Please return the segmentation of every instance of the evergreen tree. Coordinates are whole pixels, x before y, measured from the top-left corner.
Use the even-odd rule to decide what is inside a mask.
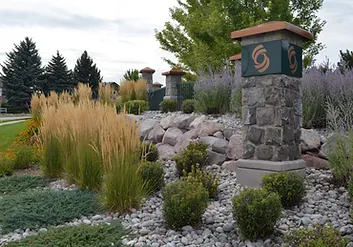
[[[123,80],[121,81],[137,81],[142,77],[139,75],[139,71],[136,69],[130,69],[132,70],[127,70],[123,76]]]
[[[10,52],[6,54],[7,58],[2,67],[2,73],[0,73],[0,79],[2,80],[6,98],[7,98],[8,107],[14,111],[20,111],[27,110],[30,105],[31,96],[33,92],[41,91],[43,88],[43,70],[40,56],[36,47],[36,43],[32,41],[33,40],[27,37],[22,41],[21,41],[19,45],[15,45],[15,48]]]
[[[58,93],[60,93],[64,91],[68,91],[71,92],[77,84],[73,79],[71,70],[68,69],[65,58],[57,51],[56,55],[53,55],[52,59],[51,60],[45,70],[46,85],[46,90],[42,90],[47,92],[48,93],[50,91],[54,91]]]
[[[340,50],[340,62],[339,60],[338,65],[342,72],[347,69],[349,70],[353,69],[353,52],[347,49],[346,52],[342,52],[344,51]]]
[[[84,51],[80,58],[77,61],[74,70],[74,81],[77,83],[84,83],[88,84],[92,88],[93,96],[96,99],[98,96],[98,92],[99,84],[103,79],[100,75],[100,71],[93,62],[92,58],[88,55],[87,51]]]

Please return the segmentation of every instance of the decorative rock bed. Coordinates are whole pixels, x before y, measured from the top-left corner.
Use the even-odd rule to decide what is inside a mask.
[[[305,181],[307,193],[301,205],[289,210],[283,210],[283,216],[276,226],[275,233],[267,239],[252,243],[241,239],[235,226],[232,213],[232,197],[242,190],[241,186],[236,184],[235,160],[241,156],[241,126],[240,121],[228,115],[220,118],[196,115],[187,115],[178,113],[166,114],[148,112],[141,116],[130,116],[141,122],[141,137],[157,144],[160,157],[164,165],[166,183],[177,182],[175,161],[171,161],[173,156],[187,146],[190,141],[199,140],[203,141],[209,145],[209,155],[210,165],[206,169],[221,173],[219,192],[216,198],[212,200],[203,216],[202,225],[196,227],[186,226],[179,232],[168,229],[164,222],[162,211],[163,198],[160,192],[146,199],[139,210],[133,210],[130,214],[120,215],[116,213],[86,217],[67,223],[67,225],[92,224],[118,219],[122,220],[124,227],[131,230],[131,235],[124,239],[124,244],[141,247],[146,245],[154,247],[163,246],[171,247],[194,246],[215,246],[219,247],[242,246],[250,247],[271,246],[280,246],[283,241],[283,235],[290,230],[304,225],[311,227],[318,223],[330,223],[351,241],[347,246],[353,246],[353,226],[350,220],[350,202],[345,188],[336,188],[327,181],[331,175],[329,170],[307,168]],[[310,153],[306,159],[309,165],[321,163],[322,168],[327,168],[326,161],[318,156],[325,156],[319,150],[326,139],[312,129],[303,135],[302,148]],[[17,231],[0,237],[0,246],[8,241],[18,240],[35,233],[27,229],[23,231]],[[75,189],[75,186],[67,186],[63,181],[56,181],[49,186],[53,189]],[[316,151],[316,155],[312,155],[311,151]],[[45,227],[39,231],[46,231]]]

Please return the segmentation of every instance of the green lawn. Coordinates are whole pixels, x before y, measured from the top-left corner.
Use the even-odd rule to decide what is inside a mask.
[[[30,119],[31,118],[26,119],[21,118],[17,119],[5,120],[0,120],[0,123],[13,122],[13,121],[26,120]]]
[[[18,133],[26,128],[25,122],[22,122],[18,123],[0,126],[0,152],[2,152],[6,150],[6,148],[8,148],[15,138],[17,134]]]

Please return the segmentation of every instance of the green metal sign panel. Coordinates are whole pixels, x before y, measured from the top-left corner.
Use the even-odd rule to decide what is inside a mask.
[[[270,74],[284,74],[295,77],[302,77],[302,48],[286,40],[275,40],[277,41],[272,41],[248,45],[242,47],[242,51],[241,55],[242,61],[242,76],[245,77],[254,76],[258,76]]]

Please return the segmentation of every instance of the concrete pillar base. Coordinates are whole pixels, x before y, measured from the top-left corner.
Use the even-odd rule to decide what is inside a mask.
[[[301,159],[297,160],[277,162],[277,161],[252,160],[243,159],[239,159],[236,163],[236,172],[237,184],[248,187],[261,187],[261,180],[264,175],[268,173],[289,172],[295,172],[305,177],[305,171],[306,165],[305,161]]]
[[[165,100],[167,99],[170,100],[168,99],[173,100],[177,100],[178,98],[178,96],[164,96],[163,99]]]

